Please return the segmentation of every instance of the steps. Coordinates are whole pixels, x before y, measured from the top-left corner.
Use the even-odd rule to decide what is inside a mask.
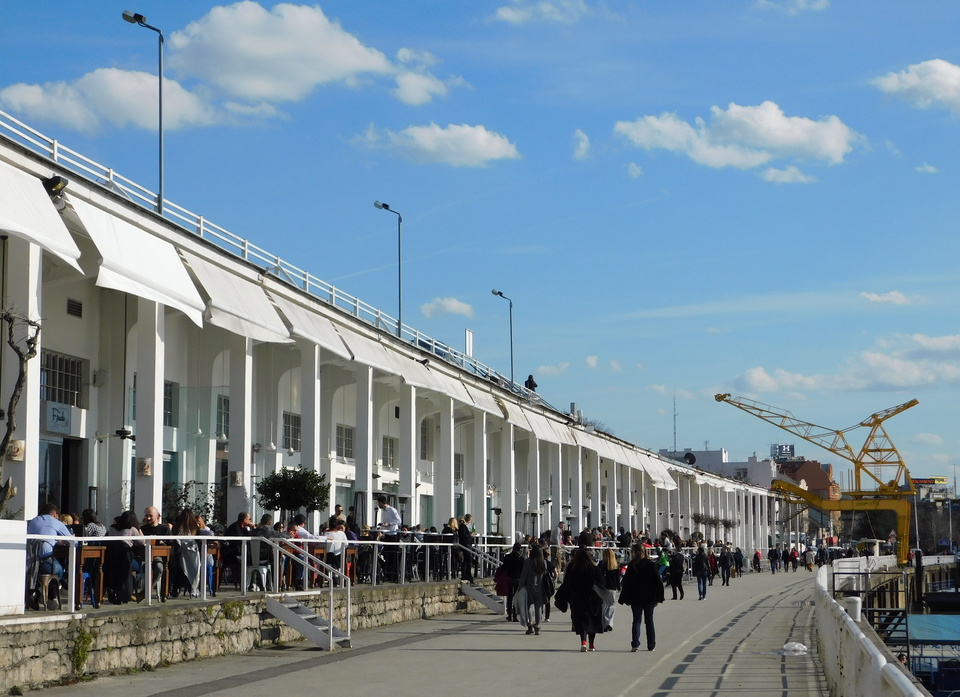
[[[289,596],[282,595],[278,598],[266,596],[267,612],[297,631],[306,639],[320,648],[333,650],[333,643],[345,649],[351,646],[350,636],[337,627],[317,615],[308,607]]]
[[[501,597],[479,585],[463,582],[460,588],[462,593],[482,604],[497,614],[504,615],[506,611],[504,598]]]

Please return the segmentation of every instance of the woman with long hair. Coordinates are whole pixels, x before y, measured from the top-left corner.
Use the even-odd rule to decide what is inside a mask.
[[[200,579],[200,561],[199,546],[197,542],[192,540],[176,540],[173,545],[175,554],[174,569],[174,585],[171,593],[175,598],[182,588],[184,594],[194,598],[199,597]],[[186,536],[193,537],[198,535],[200,527],[197,517],[190,508],[185,508],[178,514],[173,527],[173,534],[177,536]]]
[[[604,577],[593,558],[595,539],[591,532],[587,531],[578,536],[578,549],[573,552],[565,569],[563,585],[558,593],[568,600],[571,616],[572,630],[579,635],[581,642],[581,652],[595,651],[595,635],[605,631],[602,615],[602,600],[593,587],[603,585]]]
[[[646,548],[641,543],[632,547],[632,558],[622,579],[619,604],[631,606],[632,617],[631,652],[637,652],[640,644],[640,630],[641,624],[645,625],[648,651],[653,651],[656,644],[654,621],[654,607],[664,601],[664,588],[656,563],[650,559]]]
[[[545,587],[545,576],[547,569],[542,550],[537,543],[532,543],[529,548],[530,552],[529,557],[524,562],[518,586],[519,590],[517,596],[521,602],[519,610],[520,620],[527,625],[527,635],[540,633],[540,622],[544,605],[547,601]],[[529,606],[534,606],[534,621],[531,622]]]

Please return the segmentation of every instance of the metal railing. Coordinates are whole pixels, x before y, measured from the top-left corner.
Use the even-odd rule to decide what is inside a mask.
[[[515,382],[474,358],[407,325],[398,326],[398,320],[392,316],[235,234],[176,203],[164,200],[162,217],[178,225],[186,233],[195,235],[240,258],[263,268],[264,272],[306,292],[325,303],[342,311],[441,359],[512,392],[519,397],[558,412],[535,392]],[[5,112],[0,111],[0,136],[35,152],[109,190],[122,195],[156,216],[158,194],[46,136]]]

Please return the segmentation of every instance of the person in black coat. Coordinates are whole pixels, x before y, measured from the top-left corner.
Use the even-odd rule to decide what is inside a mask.
[[[647,550],[641,543],[633,547],[631,560],[622,579],[619,603],[630,606],[633,614],[631,648],[631,652],[637,652],[640,644],[640,630],[641,624],[645,625],[648,651],[654,651],[656,644],[654,620],[654,609],[657,604],[664,602],[664,588],[656,563],[650,559]]]
[[[462,555],[461,576],[462,580],[473,583],[473,554],[466,550],[472,549],[474,541],[471,529],[472,525],[472,514],[465,514],[457,529],[459,545],[467,549],[462,550]]]
[[[673,600],[678,600],[678,591],[680,600],[684,599],[684,592],[682,584],[685,570],[685,558],[682,552],[678,550],[670,557],[668,572],[668,577],[673,593]]]
[[[502,564],[509,581],[508,592],[506,597],[507,621],[513,622],[518,620],[517,616],[514,610],[513,599],[517,589],[524,563],[524,557],[522,551],[522,546],[520,542],[516,542],[513,546],[512,551],[506,554],[503,559]]]
[[[604,586],[604,575],[595,562],[593,556],[595,540],[590,531],[584,531],[578,539],[578,549],[572,553],[564,573],[564,580],[556,595],[558,604],[564,602],[568,603],[571,616],[572,630],[579,635],[581,642],[581,652],[595,651],[594,643],[596,634],[603,633],[605,629],[603,618],[603,606],[601,598],[594,590],[595,585]]]

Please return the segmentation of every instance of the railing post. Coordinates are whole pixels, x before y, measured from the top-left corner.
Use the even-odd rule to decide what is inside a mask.
[[[399,582],[402,586],[406,581],[406,557],[407,547],[406,543],[401,543],[399,566],[398,572],[399,578]]]
[[[152,606],[152,539],[148,537],[145,541],[145,568],[142,574],[144,586],[144,594],[147,600],[147,605]]]

